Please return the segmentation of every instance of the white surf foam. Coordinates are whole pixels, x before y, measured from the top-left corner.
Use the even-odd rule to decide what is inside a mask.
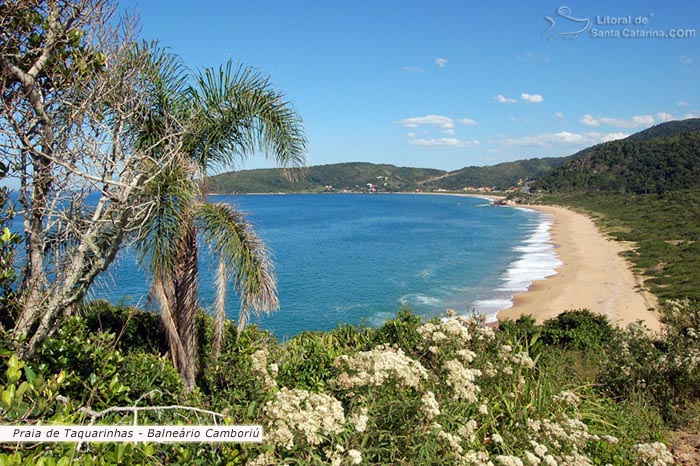
[[[555,247],[552,243],[550,230],[553,222],[553,217],[549,214],[539,213],[540,221],[527,238],[521,244],[514,248],[514,251],[519,253],[519,257],[512,262],[501,277],[502,283],[489,298],[475,301],[472,306],[476,311],[487,316],[487,321],[492,322],[496,320],[496,315],[498,311],[512,307],[512,301],[513,295],[527,290],[534,281],[541,280],[557,273],[556,271],[562,264],[555,251]]]

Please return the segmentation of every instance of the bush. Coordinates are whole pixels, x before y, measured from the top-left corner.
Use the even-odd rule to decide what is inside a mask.
[[[697,414],[700,400],[700,305],[689,301],[671,301],[662,308],[665,323],[664,334],[651,338],[645,328],[640,325],[632,325],[614,343],[609,352],[609,359],[599,380],[612,396],[623,398],[632,398],[640,394],[660,410],[665,420],[673,425],[683,424]]]
[[[158,354],[164,354],[168,352],[167,339],[159,315],[155,313],[140,310],[132,307],[120,305],[113,305],[103,300],[94,300],[79,306],[79,314],[83,316],[88,330],[92,332],[101,332],[115,334],[117,346],[124,351],[141,351]]]
[[[561,313],[556,318],[547,320],[542,326],[542,339],[545,344],[556,345],[564,347],[582,350],[591,349],[604,349],[611,343],[615,336],[615,331],[611,326],[606,316],[594,313],[586,309],[572,310]]]

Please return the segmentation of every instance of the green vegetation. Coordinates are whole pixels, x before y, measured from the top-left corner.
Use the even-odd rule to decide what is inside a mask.
[[[688,190],[700,188],[700,119],[693,119],[680,122],[673,122],[658,126],[632,137],[599,145],[582,152],[568,162],[536,182],[532,190],[557,193],[570,193],[593,192],[627,194],[663,194],[670,191]]]
[[[208,443],[37,443],[0,445],[0,465],[133,464],[470,464],[474,465],[631,464],[664,466],[674,461],[663,442],[669,429],[689,422],[700,413],[700,252],[696,226],[700,223],[698,119],[664,124],[624,140],[596,146],[566,159],[536,159],[454,172],[367,164],[345,164],[301,169],[305,144],[298,115],[263,76],[245,67],[224,66],[189,76],[176,58],[152,44],[136,44],[135,24],[113,29],[108,20],[114,5],[107,0],[0,2],[0,81],[3,87],[3,111],[0,115],[0,177],[14,176],[23,184],[15,207],[6,190],[0,191],[0,411],[4,425],[263,424],[266,434],[262,444]],[[408,190],[417,187],[460,189],[465,185],[506,187],[538,176],[539,201],[562,203],[591,211],[611,236],[635,243],[628,256],[648,278],[645,284],[663,299],[664,332],[651,336],[637,325],[621,330],[586,310],[569,311],[539,326],[528,315],[493,329],[476,320],[453,316],[424,322],[406,309],[377,329],[343,325],[327,333],[305,332],[283,343],[255,326],[243,328],[248,313],[276,307],[275,283],[263,247],[235,210],[206,203],[205,192],[358,190],[372,183],[378,191]],[[125,241],[134,241],[153,283],[152,292],[160,314],[83,300],[96,275],[106,270]],[[195,307],[197,234],[219,255],[219,305],[215,319]],[[293,185],[278,172],[265,170],[206,178],[208,168],[221,169],[260,150],[303,181]],[[238,322],[226,321],[222,304],[227,276],[243,297]],[[21,235],[8,230],[18,205],[24,218]],[[17,247],[25,248],[22,264],[17,261]]]
[[[265,440],[263,444],[81,444],[25,444],[21,449],[5,444],[0,449],[1,464],[40,464],[39,460],[85,464],[461,464],[515,464],[538,461],[544,464],[672,464],[670,455],[663,443],[666,426],[687,420],[700,398],[698,367],[700,310],[686,301],[665,308],[669,329],[654,341],[636,326],[626,330],[612,328],[604,318],[585,311],[571,311],[538,326],[527,316],[492,330],[475,320],[453,317],[423,322],[406,309],[377,330],[343,325],[328,333],[303,333],[283,343],[252,325],[239,335],[235,323],[227,322],[220,360],[211,358],[214,320],[202,314],[197,319],[200,373],[197,390],[186,395],[177,371],[161,352],[168,345],[154,315],[98,303],[88,305],[63,324],[31,361],[21,361],[6,350],[0,351],[0,411],[7,422],[77,423],[132,424],[134,411],[106,411],[112,406],[139,407],[138,424],[212,423],[205,414],[187,411],[186,405],[223,413],[216,422],[265,425]]]
[[[700,223],[700,195],[695,191],[668,192],[663,195],[575,194],[549,195],[539,198],[538,202],[555,203],[579,209],[591,214],[603,231],[617,240],[631,242],[631,249],[624,254],[644,278],[644,285],[661,299],[700,299],[700,290],[697,285],[700,281],[700,239],[697,228]]]
[[[346,190],[355,191],[368,190],[367,183],[375,185],[377,190],[390,192],[401,191],[410,191],[418,187],[420,182],[427,179],[444,175],[446,172],[439,170],[401,167],[385,164],[357,163],[341,163],[328,165],[313,166],[303,169],[276,170],[268,169],[246,170],[221,174],[208,178],[207,185],[210,192],[222,194],[241,193],[272,193],[333,192]]]
[[[563,157],[559,158],[537,158],[503,163],[491,166],[475,167],[467,167],[450,173],[445,176],[433,181],[428,180],[421,183],[426,189],[443,189],[459,191],[466,187],[493,187],[501,191],[517,186],[521,182],[540,178],[569,161],[572,157]]]
[[[393,165],[364,163],[343,163],[315,166],[297,170],[254,169],[225,173],[208,178],[207,185],[210,192],[220,194],[245,193],[307,193],[347,191],[368,191],[367,183],[374,185],[376,190],[389,192],[410,191],[417,189],[431,191],[440,189],[460,192],[464,187],[494,187],[498,190],[505,190],[527,180],[537,179],[566,163],[571,157],[563,158],[539,158],[505,163],[482,167],[467,167],[450,173],[440,170],[419,168],[397,167]]]

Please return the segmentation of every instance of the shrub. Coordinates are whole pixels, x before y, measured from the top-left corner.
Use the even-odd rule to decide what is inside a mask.
[[[544,343],[582,350],[589,349],[601,349],[610,344],[615,335],[615,331],[611,326],[606,316],[594,313],[586,309],[572,310],[561,313],[556,318],[548,320],[542,326],[542,339]]]
[[[639,391],[655,406],[660,410],[666,421],[674,425],[682,424],[697,413],[697,407],[700,402],[700,333],[698,329],[700,322],[700,308],[697,303],[686,301],[671,301],[661,308],[666,325],[662,334],[651,338],[645,328],[638,324],[630,326],[615,343],[609,352],[609,360],[600,376],[599,380],[612,396],[624,398],[634,397]]]

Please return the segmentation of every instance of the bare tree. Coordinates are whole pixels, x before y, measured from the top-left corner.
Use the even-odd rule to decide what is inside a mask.
[[[10,167],[9,176],[18,178],[20,187],[18,199],[23,222],[25,252],[20,312],[14,319],[13,334],[21,356],[30,355],[49,333],[59,317],[69,313],[84,296],[98,274],[106,269],[115,256],[125,236],[137,232],[154,207],[153,186],[162,174],[175,169],[180,129],[177,121],[160,112],[158,122],[166,128],[160,140],[151,143],[159,148],[157,157],[139,141],[132,123],[147,120],[145,116],[157,106],[152,89],[155,64],[144,48],[134,46],[134,21],[113,19],[114,5],[108,0],[6,0],[0,4],[0,80],[2,84],[2,112],[0,116],[0,159]]]

